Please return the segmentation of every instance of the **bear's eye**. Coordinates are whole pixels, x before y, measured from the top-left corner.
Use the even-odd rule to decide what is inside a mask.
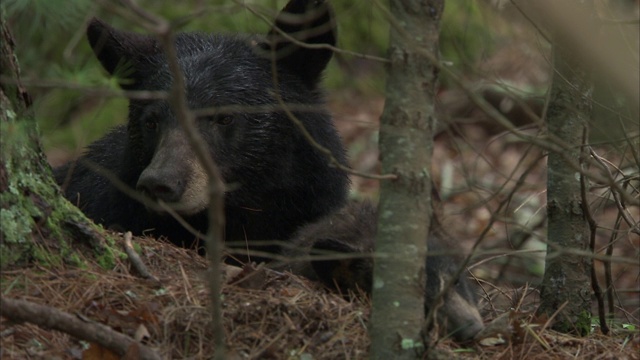
[[[145,125],[147,129],[152,130],[156,130],[157,128],[158,123],[156,120],[152,119],[148,119],[145,121]]]
[[[234,116],[232,115],[219,115],[214,118],[216,124],[223,125],[223,126],[230,125],[234,120]]]

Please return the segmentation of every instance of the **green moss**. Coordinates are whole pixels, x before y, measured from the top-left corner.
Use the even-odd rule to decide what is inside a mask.
[[[86,269],[88,267],[87,266],[84,260],[77,252],[72,252],[66,259],[65,257],[65,262],[69,264],[77,267],[82,269]]]
[[[34,123],[29,119],[17,119],[16,122],[1,122],[0,130],[3,135],[0,139],[1,162],[2,170],[8,174],[6,188],[0,195],[0,202],[4,205],[0,211],[0,229],[3,239],[0,257],[3,267],[21,261],[35,260],[46,266],[59,266],[66,262],[78,267],[85,265],[76,247],[68,241],[75,235],[69,232],[68,223],[73,222],[81,223],[90,221],[78,210],[61,197],[51,176],[50,169],[37,150],[37,136],[34,132]],[[114,264],[113,255],[109,254],[101,259],[102,264]]]
[[[59,250],[60,258],[63,259],[64,263],[70,265],[75,266],[81,268],[87,268],[85,261],[75,248],[69,243],[65,236],[59,238]],[[58,232],[61,232],[60,226],[56,226]],[[59,221],[55,224],[61,224]]]
[[[47,219],[46,224],[50,232],[50,237],[54,239],[60,239],[61,242],[65,238],[63,230],[60,225],[64,217],[64,212],[60,208],[60,206],[55,206],[53,211],[49,215]]]
[[[592,314],[588,311],[583,311],[579,316],[577,321],[576,322],[575,327],[578,332],[580,336],[586,336],[590,334],[592,319]]]
[[[0,200],[3,205],[2,213],[0,219],[5,239],[10,242],[25,242],[30,240],[30,235],[35,224],[34,219],[42,218],[44,214],[35,203],[43,203],[56,196],[52,181],[42,175],[43,169],[33,170],[34,164],[39,162],[37,155],[33,149],[32,136],[29,131],[30,122],[25,120],[15,123],[1,123],[0,130],[3,135],[1,140],[2,162],[8,175],[8,189],[0,195]]]
[[[96,260],[101,268],[108,270],[113,269],[116,263],[115,259],[117,255],[114,252],[112,248],[108,246],[101,252],[96,254]]]
[[[28,120],[15,123],[11,122],[0,122],[0,153],[2,157],[0,164],[7,175],[6,191],[0,193],[0,202],[3,206],[0,210],[0,229],[3,238],[2,259],[2,267],[7,266],[27,257],[26,253],[30,250],[30,244],[32,240],[32,232],[36,225],[35,219],[40,219],[44,215],[35,203],[42,199],[41,193],[47,195],[46,185],[42,184],[41,176],[33,172],[31,168],[35,152],[31,151],[32,145],[30,133]]]
[[[51,250],[37,243],[32,250],[32,254],[34,259],[41,264],[46,267],[57,267],[62,266],[63,262],[60,254],[52,252]]]
[[[105,237],[105,242],[107,246],[112,247],[117,247],[117,240],[110,234],[106,234]]]
[[[14,251],[11,247],[7,246],[4,243],[0,243],[0,269],[4,269],[7,266],[18,263],[22,257],[22,252]]]
[[[123,255],[126,259],[126,254],[118,248],[118,243],[112,235],[105,233],[105,244],[104,248],[94,251],[95,258],[101,268],[108,270],[113,269],[116,263],[117,258],[123,259]]]
[[[126,259],[127,257],[126,253],[120,249],[120,245],[116,238],[118,236],[114,236],[110,233],[106,232],[100,223],[95,226],[100,230],[104,237],[104,248],[96,249],[94,254],[100,266],[106,269],[110,269],[114,267],[117,259]]]
[[[553,326],[554,330],[564,333],[568,333],[575,334],[581,336],[586,336],[590,334],[591,327],[592,323],[592,314],[587,311],[582,311],[577,317],[573,323],[571,322],[569,318],[563,317],[559,317],[557,321]]]
[[[2,229],[3,238],[8,242],[20,243],[24,243],[28,237],[34,224],[31,218],[25,216],[14,206],[7,209],[0,209],[0,229]],[[0,196],[0,203],[5,204],[10,204],[11,202],[6,200],[4,196]]]

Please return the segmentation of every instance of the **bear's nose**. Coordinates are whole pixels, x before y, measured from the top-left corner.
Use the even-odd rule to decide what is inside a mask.
[[[137,189],[149,195],[155,199],[161,200],[168,203],[179,201],[181,196],[181,184],[179,180],[172,180],[154,173],[148,173],[145,171],[140,177],[136,185]]]

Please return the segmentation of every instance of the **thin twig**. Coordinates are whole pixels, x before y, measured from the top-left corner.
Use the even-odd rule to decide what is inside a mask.
[[[618,209],[620,214],[625,221],[629,227],[631,232],[635,233],[640,235],[640,221],[636,222],[630,216],[626,207],[622,202],[617,191],[616,191],[612,187],[611,192],[614,198],[614,202]],[[597,153],[590,146],[589,148],[590,154],[597,163],[601,165],[601,169],[607,172],[610,178],[613,178],[613,175],[608,167]]]
[[[147,268],[140,257],[135,250],[132,243],[132,233],[128,230],[124,235],[124,248],[132,265],[136,270],[141,277],[152,280],[156,282],[160,282],[160,280],[152,274]]]
[[[567,144],[553,134],[546,134],[547,141],[529,135],[515,126],[508,118],[490,104],[471,87],[465,84],[463,78],[448,67],[444,65],[432,54],[422,49],[420,44],[417,40],[412,38],[384,7],[380,6],[380,8],[386,15],[391,25],[404,35],[406,40],[416,46],[417,53],[435,66],[440,71],[445,74],[467,95],[471,102],[499,124],[522,140],[527,141],[549,151],[557,152],[572,169],[585,175],[597,182],[609,185],[614,190],[629,204],[640,204],[640,202],[622,189],[612,177],[604,177],[597,174],[586,174],[579,164],[568,156],[573,145]],[[589,159],[585,160],[590,162],[595,160]]]
[[[538,335],[542,335],[547,328],[552,322],[558,314],[560,314],[567,305],[568,303],[566,300],[565,302],[561,304],[558,308],[547,320],[543,325],[538,333],[540,334]]]
[[[225,187],[219,170],[210,155],[207,144],[199,133],[195,125],[195,116],[189,108],[186,97],[186,87],[184,77],[178,59],[178,54],[175,45],[175,38],[171,24],[165,20],[145,10],[130,0],[121,0],[133,11],[142,18],[153,24],[154,32],[159,36],[161,43],[167,54],[167,59],[172,78],[172,83],[169,100],[171,106],[198,160],[207,174],[209,181],[208,185],[209,201],[208,231],[206,236],[207,254],[209,261],[209,272],[208,277],[211,296],[212,326],[215,348],[214,359],[225,359],[225,337],[222,316],[221,289],[222,291],[221,264],[223,242],[224,216],[224,199]]]
[[[379,175],[362,172],[352,169],[339,162],[332,153],[331,150],[318,143],[308,131],[303,123],[288,109],[286,104],[280,95],[279,92],[275,91],[274,96],[280,105],[282,105],[287,116],[299,130],[308,143],[315,148],[327,156],[331,165],[347,173],[365,178],[377,180],[394,180],[399,177],[395,174],[383,174]],[[276,64],[274,60],[272,64]]]
[[[443,288],[444,290],[451,288],[466,269],[472,258],[477,253],[477,249],[491,229],[493,224],[498,218],[497,214],[501,212],[502,208],[506,206],[510,201],[516,190],[520,188],[524,183],[526,178],[534,169],[533,165],[523,172],[516,182],[516,184],[507,197],[501,201],[496,210],[494,211],[483,231],[474,243],[470,251],[459,266],[456,272],[445,284]],[[425,324],[429,324],[433,321],[435,314],[434,308],[431,308],[428,314],[425,314]],[[434,303],[439,303],[446,293],[442,291],[434,298]]]
[[[77,82],[73,82],[66,80],[25,79],[21,82],[30,88],[45,88],[62,89],[77,90],[82,91],[83,96],[90,95],[98,95],[105,98],[120,97],[124,95],[127,99],[154,100],[167,99],[169,94],[165,91],[135,90],[124,90],[111,88],[106,85],[96,89],[97,84],[84,84]],[[18,81],[0,74],[0,83],[13,84],[18,84]]]
[[[156,201],[132,188],[111,171],[85,158],[81,158],[76,160],[91,170],[104,177],[118,190],[140,203],[149,209],[160,212],[166,212],[172,217],[191,234],[198,239],[204,239],[203,235],[189,224],[183,217],[167,204],[160,200]],[[64,189],[64,182],[62,188]],[[73,204],[77,206],[79,204]]]
[[[604,262],[605,277],[606,291],[608,304],[608,308],[610,317],[613,317],[615,313],[614,296],[614,285],[612,273],[612,262]],[[614,242],[616,231],[612,231],[606,249],[606,255],[610,256],[613,254]],[[614,228],[615,230],[619,229],[619,227],[622,221],[622,217],[619,212],[615,222]]]
[[[590,229],[590,240],[589,247],[592,253],[596,253],[596,234],[598,226],[591,212],[587,196],[588,179],[584,175],[580,175],[580,187],[582,210]],[[590,264],[591,262],[590,271],[592,288],[598,304],[598,315],[602,332],[606,335],[610,332],[606,321],[606,316],[604,308],[604,300],[602,292],[597,276],[595,260],[591,257]],[[588,129],[585,125],[583,132],[583,146],[581,150],[581,159],[585,158],[588,151],[587,148],[586,143],[588,139]]]
[[[308,131],[305,126],[293,113],[290,107],[286,104],[277,90],[279,86],[279,80],[277,74],[277,67],[276,54],[272,53],[271,69],[273,74],[272,78],[275,91],[272,94],[289,119],[299,130],[308,143],[329,158],[329,164],[349,174],[371,179],[380,180],[392,180],[397,179],[397,175],[393,174],[388,174],[378,175],[360,172],[352,169],[338,161],[330,149],[326,148],[316,141],[312,135]],[[274,29],[290,41],[301,47],[316,49],[328,49],[334,51],[340,50],[328,44],[307,44],[291,37],[276,26],[270,21],[247,5],[249,11],[262,18],[268,23],[272,24]]]
[[[250,12],[265,22],[280,35],[289,41],[301,47],[312,49],[325,49],[333,51],[335,53],[339,53],[352,56],[359,58],[385,63],[390,63],[389,59],[372,55],[369,55],[347,50],[343,49],[327,44],[308,44],[293,37],[282,30],[275,26],[275,22],[265,16],[255,9],[254,7],[243,1],[234,0],[240,5],[246,8]]]
[[[534,19],[530,17],[528,13],[524,11],[516,1],[512,0],[511,1],[512,5],[516,8],[521,15],[533,26],[536,30],[547,42],[551,43],[552,41],[551,39],[535,21]]]

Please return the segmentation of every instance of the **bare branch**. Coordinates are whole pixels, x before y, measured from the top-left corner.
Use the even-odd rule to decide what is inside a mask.
[[[183,74],[179,64],[174,35],[171,24],[165,20],[145,10],[130,0],[121,0],[139,16],[153,24],[154,31],[159,37],[166,52],[170,71],[173,78],[169,101],[180,124],[183,129],[192,148],[209,179],[209,205],[208,232],[206,237],[207,251],[210,272],[208,275],[211,294],[212,328],[214,333],[215,353],[215,359],[223,359],[225,351],[224,328],[222,323],[221,296],[222,285],[221,272],[221,259],[223,254],[224,206],[224,200],[225,186],[218,168],[209,153],[207,145],[199,133],[195,125],[195,116],[189,108],[186,97],[186,87]]]
[[[274,25],[274,22],[256,10],[254,7],[243,1],[233,0],[242,6],[246,7],[247,10],[258,17],[278,32],[278,34],[293,43],[299,46],[312,49],[327,49],[337,53],[354,56],[355,57],[385,63],[389,63],[389,60],[385,58],[371,55],[364,54],[339,48],[328,44],[308,44],[294,38]]]
[[[413,44],[419,54],[429,61],[440,71],[447,75],[469,98],[480,109],[506,129],[521,139],[536,145],[543,149],[558,153],[571,168],[576,171],[587,176],[597,182],[609,185],[619,193],[628,204],[640,204],[640,202],[622,189],[611,177],[604,177],[597,174],[589,174],[577,163],[570,158],[567,153],[570,151],[573,145],[566,143],[553,134],[546,134],[546,140],[532,136],[521,130],[511,123],[509,119],[478,94],[468,85],[465,84],[463,78],[441,62],[432,54],[422,49],[421,44],[406,33],[403,28],[391,15],[386,9],[380,7],[386,14],[392,26],[405,36],[405,40]],[[588,158],[587,161],[595,161]]]
[[[79,339],[96,343],[116,353],[121,356],[125,355],[133,347],[137,347],[137,353],[140,359],[159,360],[160,356],[146,346],[121,333],[117,332],[111,328],[105,325],[96,322],[84,320],[77,316],[46,306],[22,300],[6,298],[0,295],[0,314],[10,320],[16,322],[27,322],[32,323],[44,329],[54,329],[71,335]]]
[[[614,202],[618,209],[621,216],[625,221],[630,228],[630,231],[639,235],[640,235],[640,220],[636,221],[632,219],[626,207],[621,200],[618,192],[616,188],[611,188],[611,192],[614,198]],[[607,172],[609,178],[613,179],[613,175],[608,167],[600,156],[591,148],[589,148],[589,151],[594,160],[601,166],[601,169]]]
[[[597,224],[591,211],[587,197],[587,180],[586,176],[582,175],[580,177],[580,192],[582,208],[589,227],[590,237],[589,248],[592,253],[596,253],[596,238]],[[610,330],[606,322],[606,315],[604,309],[604,300],[602,290],[599,283],[594,259],[592,257],[591,261],[590,272],[592,289],[596,298],[598,306],[598,313],[600,324],[603,334],[608,334]],[[583,144],[586,144],[588,137],[588,131],[586,127],[583,130]],[[583,147],[581,150],[581,157],[584,158],[587,151],[587,147]]]

